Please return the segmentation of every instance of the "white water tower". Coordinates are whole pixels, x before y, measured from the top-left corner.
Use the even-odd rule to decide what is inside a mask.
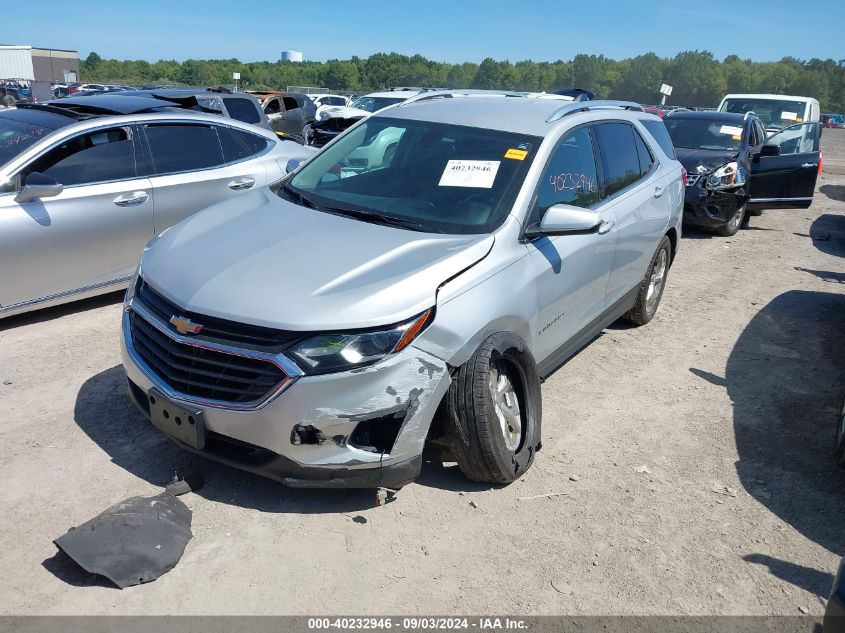
[[[300,51],[287,50],[289,51],[281,51],[281,61],[298,62],[303,62],[303,53]]]

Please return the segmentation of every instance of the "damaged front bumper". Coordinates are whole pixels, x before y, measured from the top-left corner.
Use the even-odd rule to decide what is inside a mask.
[[[725,189],[712,189],[706,185],[707,176],[691,176],[686,187],[683,216],[684,224],[717,228],[727,224],[741,209],[746,202],[748,197],[743,185]]]
[[[237,409],[220,404],[210,405],[176,392],[160,378],[133,347],[129,308],[123,314],[122,354],[132,399],[149,419],[150,415],[150,391],[161,391],[177,406],[201,411],[206,436],[201,449],[170,437],[184,448],[220,462],[272,478],[292,487],[399,487],[414,480],[419,474],[423,447],[436,410],[450,384],[450,375],[446,363],[412,345],[372,366],[355,370],[314,376],[301,375],[290,378],[271,398],[256,407]]]

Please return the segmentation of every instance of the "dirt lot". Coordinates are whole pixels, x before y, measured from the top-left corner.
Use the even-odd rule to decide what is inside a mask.
[[[188,458],[155,430],[128,403],[118,352],[119,297],[115,295],[0,322],[0,504],[2,508],[0,612],[8,614],[248,614],[476,613],[559,614],[798,614],[800,607],[820,615],[838,562],[845,552],[845,473],[833,468],[831,454],[835,421],[845,390],[845,131],[825,131],[825,164],[836,173],[822,175],[811,210],[769,211],[732,239],[691,232],[684,238],[657,319],[642,329],[613,326],[544,384],[544,447],[530,473],[507,488],[495,489],[466,482],[452,465],[426,463],[421,479],[384,508],[373,507],[373,493],[358,491],[292,491],[266,480],[200,460],[207,479],[204,489],[181,498],[193,509],[193,537],[178,567],[155,582],[121,591],[81,572],[58,555],[51,540],[127,496],[153,494]]]

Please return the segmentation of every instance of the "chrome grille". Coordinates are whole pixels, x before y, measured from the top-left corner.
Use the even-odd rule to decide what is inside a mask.
[[[148,321],[135,311],[130,309],[129,318],[131,341],[135,351],[157,377],[173,390],[193,398],[240,404],[252,404],[266,399],[289,378],[280,367],[269,360],[226,352],[206,346],[201,343],[186,343],[173,338]]]

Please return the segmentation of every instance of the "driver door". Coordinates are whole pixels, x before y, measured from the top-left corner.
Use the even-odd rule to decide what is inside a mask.
[[[133,273],[143,246],[153,235],[153,195],[150,180],[139,174],[136,164],[135,130],[129,126],[112,126],[77,134],[64,139],[28,163],[13,178],[12,191],[0,193],[0,260],[7,274],[0,275],[0,309],[84,290],[123,282]],[[19,202],[15,198],[31,173],[39,173],[63,186],[57,195]]]
[[[759,210],[773,208],[807,208],[811,205],[819,169],[821,125],[817,122],[809,122],[788,127],[768,138],[752,157],[748,210]]]

